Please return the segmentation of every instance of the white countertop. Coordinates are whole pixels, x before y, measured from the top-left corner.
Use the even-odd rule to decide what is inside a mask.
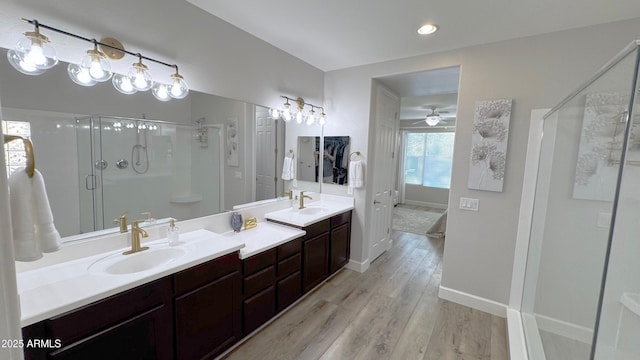
[[[180,244],[174,248],[184,249],[184,254],[176,259],[147,270],[124,274],[110,274],[97,271],[89,271],[90,267],[102,259],[109,261],[123,255],[118,255],[129,248],[92,256],[16,274],[21,308],[21,326],[26,326],[52,317],[135,287],[239,250],[245,246],[243,239],[223,236],[204,229],[180,234]],[[169,247],[165,238],[145,244],[151,248],[150,252]],[[145,251],[126,256],[130,257],[145,256]]]
[[[352,198],[346,198],[351,201],[337,201],[333,199],[327,199],[327,196],[323,194],[323,196],[320,200],[312,201],[305,201],[305,209],[298,209],[298,206],[295,206],[281,210],[270,212],[265,214],[265,218],[300,227],[305,227],[317,222],[324,220],[338,214],[355,209]],[[298,200],[294,202],[298,205]]]
[[[240,249],[240,259],[244,259],[280,245],[297,238],[304,236],[306,232],[302,230],[277,224],[266,222],[258,222],[257,227],[236,233],[232,231],[221,234],[226,237],[241,241],[245,244],[244,248]]]

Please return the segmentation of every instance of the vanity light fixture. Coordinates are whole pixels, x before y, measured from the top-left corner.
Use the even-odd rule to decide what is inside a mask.
[[[40,28],[44,28],[64,35],[88,42],[93,43],[93,49],[87,51],[78,64],[69,64],[67,68],[68,74],[74,83],[84,86],[93,86],[97,83],[112,79],[112,83],[116,90],[124,94],[131,94],[152,89],[153,96],[162,101],[185,98],[188,94],[189,88],[182,75],[179,74],[177,65],[168,63],[126,50],[118,40],[111,38],[105,38],[100,41],[83,37],[66,31],[42,24],[37,20],[21,19],[35,26],[35,31],[24,33],[25,37],[19,40],[15,47],[7,52],[7,57],[11,65],[21,73],[29,75],[38,75],[57,64],[58,60],[56,53],[48,38],[40,33]],[[143,59],[149,61],[175,69],[175,73],[170,75],[167,84],[159,84],[155,87],[147,66],[142,63]],[[117,60],[122,59],[126,54],[136,56],[138,60],[132,67],[127,74],[112,74],[110,62],[106,59]]]
[[[303,98],[299,97],[295,99],[282,95],[280,97],[286,99],[283,110],[281,111],[277,109],[271,109],[269,113],[272,119],[277,119],[281,118],[287,122],[295,117],[297,123],[300,124],[305,123],[310,126],[314,124],[324,125],[326,122],[326,115],[323,107],[304,102]],[[297,105],[295,113],[291,112],[289,100],[294,101]],[[316,111],[313,109],[321,109],[322,111],[319,117],[316,120]],[[305,105],[311,107],[309,113],[305,115],[304,110]]]
[[[34,19],[31,23],[36,29],[32,32],[25,32],[23,37],[17,42],[14,48],[7,52],[7,57],[9,62],[15,69],[24,74],[31,75],[38,75],[58,64],[58,59],[55,49],[49,42],[49,38],[40,33],[40,24]]]
[[[422,26],[417,30],[418,34],[422,35],[426,35],[431,34],[437,31],[438,30],[438,26],[433,24],[426,24]]]

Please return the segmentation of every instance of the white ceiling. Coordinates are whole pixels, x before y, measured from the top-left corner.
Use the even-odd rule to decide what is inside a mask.
[[[302,1],[297,0],[185,0],[322,70],[327,71],[419,55],[568,29],[640,17],[640,0],[487,0],[481,1],[439,0],[371,0],[367,1],[335,0]],[[425,37],[417,34],[416,29],[427,21],[436,24],[441,28],[435,34]]]

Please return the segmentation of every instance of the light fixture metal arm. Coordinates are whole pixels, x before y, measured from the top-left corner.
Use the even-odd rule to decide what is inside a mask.
[[[33,25],[37,28],[40,27],[49,30],[71,37],[104,47],[123,52],[130,55],[135,56],[141,59],[147,60],[158,64],[177,69],[177,64],[170,64],[166,62],[145,56],[144,56],[139,53],[137,53],[105,43],[98,41],[94,39],[91,39],[75,34],[47,25],[41,23],[35,19],[30,19],[22,18],[22,20],[28,23]]]

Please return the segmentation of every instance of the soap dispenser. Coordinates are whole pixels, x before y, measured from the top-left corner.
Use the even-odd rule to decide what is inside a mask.
[[[170,218],[169,222],[169,226],[167,229],[167,236],[168,242],[170,246],[174,246],[179,244],[179,229],[175,224],[175,220],[174,218]]]

